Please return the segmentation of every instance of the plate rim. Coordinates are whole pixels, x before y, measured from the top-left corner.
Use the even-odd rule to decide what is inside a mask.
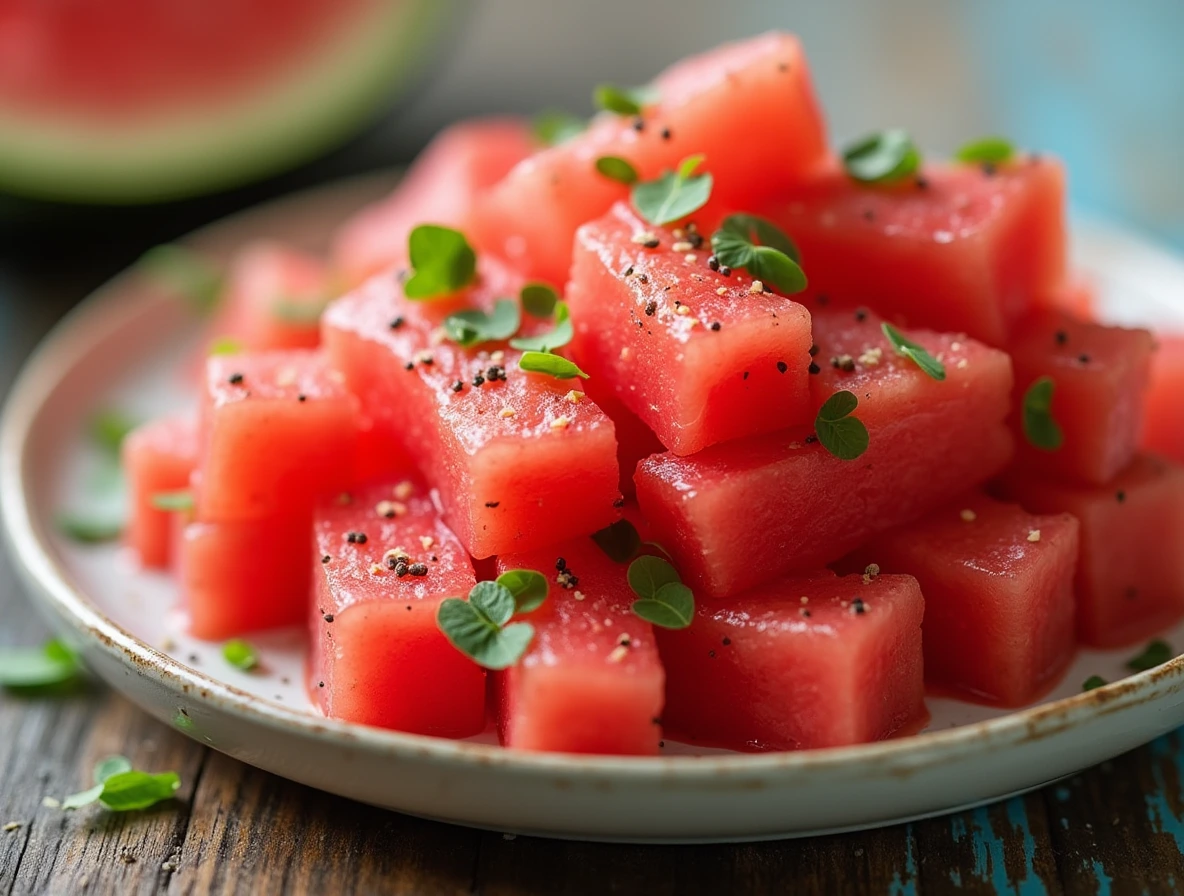
[[[49,396],[94,342],[103,340],[160,299],[124,289],[136,277],[133,265],[92,292],[54,326],[22,366],[0,414],[0,528],[14,566],[32,599],[53,611],[57,626],[69,626],[77,643],[106,654],[124,667],[176,694],[178,700],[198,700],[215,705],[230,716],[275,730],[381,753],[391,758],[507,769],[523,775],[597,775],[654,780],[805,774],[826,770],[888,765],[902,772],[939,758],[1042,739],[1100,716],[1124,712],[1184,685],[1184,655],[1097,689],[983,721],[866,744],[786,752],[631,757],[532,752],[395,731],[331,719],[264,700],[167,656],[104,616],[53,555],[53,547],[39,525],[25,478],[30,434]],[[221,230],[250,227],[252,218],[306,205],[352,189],[362,197],[370,186],[390,182],[391,172],[342,179],[275,199],[219,219],[175,241],[198,248]],[[1173,255],[1120,228],[1099,224],[1096,228],[1176,266],[1179,262]],[[118,680],[107,683],[122,692]]]

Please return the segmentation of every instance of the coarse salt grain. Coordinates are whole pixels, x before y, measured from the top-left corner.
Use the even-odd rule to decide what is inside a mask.
[[[626,658],[629,652],[629,648],[623,645],[618,645],[607,657],[607,661],[611,663],[620,663]]]
[[[434,538],[431,536],[421,536],[419,540],[423,549],[426,551],[431,549],[434,543]]]
[[[572,594],[574,600],[578,601],[582,601],[586,598],[582,591],[576,590]]]
[[[880,362],[882,358],[883,352],[882,348],[876,347],[865,350],[858,358],[859,363],[869,367],[877,366]]]
[[[687,316],[691,314],[691,311],[689,307],[685,305],[679,305],[676,310],[676,313],[683,316]]]
[[[377,563],[372,563],[369,569],[370,573],[374,575],[381,575],[384,571],[382,566]]]
[[[496,350],[490,354],[490,360],[493,364],[498,365],[503,364],[505,357],[504,350]]]
[[[747,291],[751,294],[759,294],[764,292],[764,285],[762,281],[758,280],[754,280]]]
[[[631,353],[629,346],[623,346],[621,349],[619,354],[620,360],[626,360],[630,357]]]
[[[728,291],[727,287],[721,286],[716,289],[716,294],[720,296],[726,295]]]
[[[684,257],[684,261],[688,263],[693,263],[697,261],[697,254],[692,252],[688,252]]]
[[[406,501],[414,492],[414,485],[408,480],[403,480],[396,485],[393,490],[394,497],[401,501]]]
[[[551,430],[560,430],[565,429],[569,426],[571,421],[565,415],[551,420],[550,425]]]
[[[571,390],[565,396],[568,401],[574,404],[578,404],[586,397],[584,392],[576,390]]]
[[[499,417],[506,419],[511,418],[515,416],[515,410],[510,407],[503,407],[499,412]]]
[[[964,509],[960,511],[960,518],[965,522],[972,522],[976,520],[977,514],[971,509]]]
[[[1037,529],[1034,529],[1029,532],[1027,539],[1028,541],[1033,543],[1041,541],[1041,530]]]
[[[678,253],[689,253],[694,248],[693,244],[688,241],[683,240],[679,240],[672,245],[671,250]]]

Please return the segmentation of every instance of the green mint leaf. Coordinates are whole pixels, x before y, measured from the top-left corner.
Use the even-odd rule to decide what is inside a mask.
[[[652,225],[661,226],[681,220],[703,207],[709,200],[714,180],[710,173],[695,175],[691,173],[702,162],[702,156],[693,156],[681,162],[678,172],[667,171],[655,180],[635,183],[631,192],[632,204],[641,216]]]
[[[727,267],[746,270],[751,276],[787,295],[801,292],[808,286],[808,280],[798,261],[799,255],[797,248],[788,237],[773,224],[756,216],[740,214],[727,217],[712,237],[712,250],[718,262]]]
[[[559,300],[559,296],[556,290],[549,284],[536,281],[527,283],[522,289],[520,295],[520,300],[523,310],[532,317],[546,319],[551,317]]]
[[[642,546],[641,538],[635,526],[627,519],[621,519],[592,534],[591,538],[604,553],[614,562],[620,564],[627,563],[637,555]]]
[[[71,540],[86,544],[97,544],[117,540],[125,529],[123,521],[110,518],[71,512],[67,512],[57,515],[56,523],[60,531]]]
[[[657,102],[659,98],[657,91],[653,87],[623,88],[610,84],[601,84],[594,88],[593,101],[596,108],[622,115],[640,115],[644,108]]]
[[[843,153],[843,161],[848,175],[855,180],[866,183],[890,183],[905,179],[917,171],[921,163],[921,154],[905,130],[893,129],[869,135],[848,146]]]
[[[93,775],[96,784],[102,784],[115,775],[131,771],[132,765],[129,759],[120,755],[116,755],[105,758],[96,764]]]
[[[438,225],[424,224],[413,228],[409,238],[409,257],[414,273],[404,284],[404,293],[409,299],[428,300],[452,295],[473,281],[476,275],[476,254],[462,233],[454,229]]]
[[[659,587],[651,598],[643,598],[634,602],[631,608],[635,615],[654,625],[669,629],[682,629],[688,627],[693,620],[695,607],[693,594],[690,588],[680,582],[669,582]]]
[[[80,792],[68,795],[62,800],[61,808],[64,810],[72,810],[84,807],[97,801],[103,792],[105,784],[99,783],[88,789]]]
[[[1151,669],[1165,663],[1174,657],[1175,653],[1169,644],[1162,640],[1153,640],[1137,655],[1131,658],[1126,664],[1127,668],[1137,672]]]
[[[669,561],[673,563],[674,558],[670,552],[657,542],[651,541],[642,542],[641,549],[646,550],[654,551],[666,558]]]
[[[551,352],[570,343],[574,337],[574,332],[568,307],[565,302],[560,301],[556,303],[554,310],[555,325],[551,331],[528,337],[517,337],[510,340],[511,347],[522,351],[545,352]]]
[[[244,352],[244,347],[240,341],[231,337],[220,337],[213,342],[209,349],[209,354],[213,356],[238,354]]]
[[[470,347],[481,343],[505,340],[517,332],[521,321],[518,303],[511,299],[498,299],[492,311],[487,313],[478,309],[468,309],[453,313],[446,318],[443,325],[448,338],[464,347]]]
[[[182,512],[192,510],[194,506],[194,497],[192,491],[182,490],[155,493],[151,495],[150,502],[155,509],[168,512]]]
[[[683,180],[691,178],[695,171],[702,165],[706,158],[705,154],[699,153],[691,156],[687,157],[680,162],[676,172],[677,177]]]
[[[587,379],[589,375],[582,371],[576,364],[560,356],[544,352],[529,350],[522,355],[519,361],[519,368],[523,371],[548,375],[560,379],[570,379],[576,377]]]
[[[1105,686],[1109,682],[1097,675],[1093,675],[1086,679],[1082,686],[1082,691],[1090,691]]]
[[[547,147],[563,143],[581,133],[585,128],[585,122],[581,119],[562,110],[544,110],[535,116],[532,122],[532,131],[536,140]]]
[[[669,562],[651,555],[644,555],[632,560],[627,571],[627,580],[632,590],[641,599],[653,599],[661,587],[669,583],[679,583],[681,580],[677,572]]]
[[[282,322],[294,325],[302,325],[311,327],[318,324],[329,303],[327,299],[316,301],[299,301],[280,299],[273,302],[270,307],[270,312],[272,317]]]
[[[727,216],[721,223],[718,233],[730,234],[739,237],[752,246],[764,246],[781,252],[800,264],[801,260],[799,249],[789,236],[774,223],[762,217],[745,213],[739,213]],[[728,264],[731,268],[736,266]]]
[[[74,653],[58,640],[52,640],[40,648],[0,648],[0,687],[18,691],[28,691],[56,688],[74,683],[79,679],[81,668]]]
[[[141,256],[136,266],[143,275],[160,288],[177,295],[186,301],[199,313],[208,313],[217,305],[222,292],[224,279],[220,266],[210,258],[199,252],[173,244],[164,244],[150,249]]]
[[[507,624],[516,609],[515,599],[509,589],[498,582],[479,582],[470,592],[468,600],[449,598],[441,602],[437,614],[437,622],[440,629],[456,648],[486,669],[499,670],[513,666],[526,651],[534,635],[534,628],[528,623]]]
[[[99,448],[111,456],[118,458],[124,439],[137,425],[136,421],[120,411],[114,410],[102,410],[93,415],[90,421],[89,429],[92,442]]]
[[[907,338],[896,328],[887,322],[882,322],[882,331],[899,354],[912,360],[925,373],[932,378],[939,381],[945,380],[946,374],[944,365],[927,351],[923,346]]]
[[[1028,443],[1043,451],[1056,451],[1062,446],[1064,439],[1062,429],[1053,416],[1051,407],[1055,389],[1055,383],[1050,377],[1045,376],[1039,378],[1032,383],[1024,394],[1022,402],[1022,428]]]
[[[970,142],[962,146],[955,154],[957,160],[968,163],[987,164],[1000,164],[1010,161],[1016,153],[1014,145],[1004,138],[991,136]]]
[[[851,415],[858,406],[858,400],[854,394],[845,389],[832,395],[821,407],[815,421],[815,432],[819,441],[826,450],[840,460],[854,460],[863,454],[869,446],[869,435],[865,425],[859,420]]]
[[[548,580],[542,574],[534,570],[524,569],[507,570],[497,577],[496,583],[507,589],[514,598],[516,613],[526,613],[537,609],[547,598],[549,590]]]
[[[257,652],[251,644],[241,639],[233,639],[226,642],[223,646],[222,653],[225,660],[232,665],[244,671],[250,671],[256,668],[259,662]]]
[[[109,777],[103,783],[99,802],[108,809],[114,811],[132,811],[144,809],[173,797],[180,786],[180,778],[175,772],[169,772],[154,774],[129,770]]]
[[[610,179],[626,185],[634,184],[639,178],[637,171],[627,160],[614,156],[603,156],[596,159],[595,166],[598,173]]]

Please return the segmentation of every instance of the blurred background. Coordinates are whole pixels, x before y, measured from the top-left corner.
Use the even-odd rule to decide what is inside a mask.
[[[269,196],[337,177],[405,162],[441,127],[465,115],[558,106],[585,115],[593,83],[641,83],[674,59],[724,40],[778,27],[800,33],[837,143],[882,126],[905,125],[922,145],[943,153],[976,136],[994,132],[1067,159],[1075,209],[1104,215],[1184,249],[1184,181],[1177,170],[1184,137],[1184,3],[1172,0],[951,3],[946,0],[729,0],[606,0],[556,3],[531,0],[206,0],[178,5],[176,0],[0,0],[0,338],[17,303],[35,302],[50,317],[152,245]],[[259,83],[268,85],[261,102],[232,117],[219,111]],[[134,130],[140,108],[175,118],[172,129]]]

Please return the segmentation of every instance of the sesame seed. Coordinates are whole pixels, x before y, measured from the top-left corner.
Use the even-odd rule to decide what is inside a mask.
[[[431,549],[434,543],[434,538],[431,536],[421,536],[419,540],[423,549],[427,551]]]
[[[697,261],[697,254],[693,252],[687,252],[684,257],[684,261],[688,263],[693,263]]]
[[[583,592],[578,590],[575,590],[572,595],[574,600],[579,601],[585,600],[585,596]]]
[[[505,354],[503,350],[495,350],[490,355],[490,362],[496,365],[500,365],[504,363],[505,358]]]
[[[967,523],[976,521],[977,515],[974,510],[968,508],[960,511],[960,518]]]
[[[679,253],[690,253],[694,247],[689,241],[683,240],[679,240],[671,246],[672,251]]]
[[[957,352],[963,350],[963,343],[956,341],[952,341],[950,347],[951,351]]]
[[[883,351],[880,347],[867,348],[859,357],[858,361],[865,366],[872,367],[876,366],[881,362]]]
[[[800,597],[800,603],[804,605],[809,603],[809,597],[804,595]]]
[[[414,486],[412,482],[408,480],[404,480],[396,484],[393,490],[393,494],[395,498],[401,501],[406,501],[414,494]]]
[[[514,417],[516,412],[512,407],[503,407],[499,412],[499,417],[506,419]]]
[[[372,563],[369,568],[370,573],[374,575],[378,575],[383,573],[383,568],[380,564],[376,563]]]
[[[762,281],[758,280],[754,280],[747,291],[751,294],[760,294],[764,292],[764,285]]]
[[[571,404],[578,404],[586,397],[584,392],[576,390],[570,390],[565,397]]]
[[[628,656],[629,648],[623,645],[618,645],[607,657],[607,662],[614,663],[620,663]]]
[[[5,832],[12,832],[22,828],[22,822],[11,821],[4,824],[2,830]]]
[[[550,427],[552,431],[556,431],[566,429],[571,423],[570,419],[565,416],[560,416],[550,421]]]
[[[659,241],[653,233],[648,231],[643,231],[633,235],[630,240],[635,244],[641,245],[646,248],[655,248],[659,245]]]
[[[848,354],[833,357],[830,362],[832,367],[839,369],[845,372],[851,372],[856,369],[855,360]]]
[[[390,519],[406,514],[407,508],[405,504],[398,502],[387,500],[383,500],[378,503],[375,509],[377,514],[381,517]]]
[[[717,288],[716,293],[717,295],[722,296],[727,295],[728,289],[722,286]]]
[[[276,386],[285,387],[293,385],[297,382],[298,376],[297,370],[293,367],[288,366],[281,369],[276,376]]]
[[[1041,530],[1037,529],[1033,529],[1028,533],[1027,540],[1032,543],[1040,542],[1041,538]]]
[[[969,361],[965,358],[961,358],[955,365],[957,369],[966,369],[969,365]]]
[[[682,316],[686,316],[691,314],[691,310],[688,306],[680,304],[676,309],[676,313]]]
[[[628,360],[631,354],[630,346],[623,346],[620,351],[619,356],[621,361]]]

